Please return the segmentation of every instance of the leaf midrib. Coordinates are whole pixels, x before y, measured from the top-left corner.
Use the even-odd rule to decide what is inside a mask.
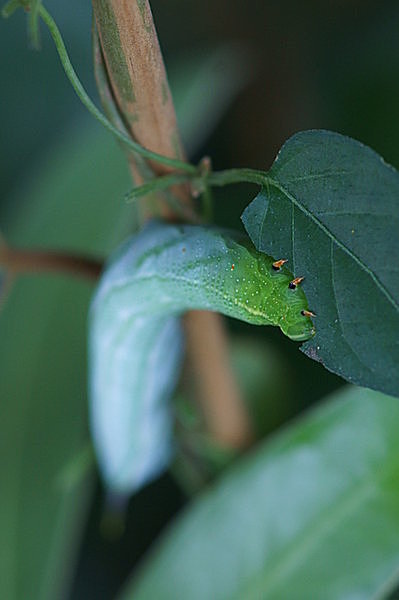
[[[310,219],[342,250],[372,279],[378,288],[385,296],[395,309],[399,313],[399,304],[392,295],[380,281],[372,270],[355,254],[340,241],[330,230],[291,193],[281,184],[276,180],[269,176],[267,178],[269,184],[276,188],[290,200],[298,209],[302,211],[304,215]]]

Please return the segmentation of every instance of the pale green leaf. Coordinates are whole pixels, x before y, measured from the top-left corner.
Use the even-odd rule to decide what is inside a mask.
[[[178,600],[211,598],[215,600],[304,600],[315,599],[332,600],[381,598],[396,583],[399,570],[399,404],[396,399],[362,388],[346,387],[272,440],[256,449],[239,463],[176,521],[147,558],[137,576],[131,580],[121,597],[125,600]]]

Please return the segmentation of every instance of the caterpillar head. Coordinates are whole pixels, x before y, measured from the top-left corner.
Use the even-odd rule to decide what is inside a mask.
[[[262,282],[262,290],[264,298],[263,307],[264,313],[274,324],[278,325],[284,334],[291,339],[297,341],[306,341],[315,335],[315,329],[311,318],[316,316],[308,309],[308,302],[304,292],[301,287],[304,277],[294,277],[285,265],[287,261],[283,259],[276,261],[264,254],[258,255],[258,272]]]
[[[306,341],[315,335],[315,328],[311,319],[314,314],[306,308],[303,308],[303,302],[297,302],[288,304],[287,314],[283,315],[280,321],[280,327],[284,334],[294,341]],[[303,293],[304,300],[306,305],[306,299]]]

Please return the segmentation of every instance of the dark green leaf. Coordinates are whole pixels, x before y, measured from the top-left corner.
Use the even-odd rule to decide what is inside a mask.
[[[215,600],[290,600],[366,598],[381,597],[398,579],[399,549],[399,401],[366,389],[348,387],[329,398],[327,402],[240,462],[180,518],[164,537],[144,564],[138,576],[130,582],[122,596],[124,600],[178,600],[211,598]]]
[[[309,131],[296,134],[285,143],[269,173],[272,183],[263,189],[243,214],[243,222],[256,247],[278,258],[287,258],[296,276],[305,276],[304,289],[311,307],[316,313],[317,336],[303,346],[303,351],[310,357],[323,363],[327,368],[353,382],[399,396],[399,174],[373,151],[355,140],[328,131]]]

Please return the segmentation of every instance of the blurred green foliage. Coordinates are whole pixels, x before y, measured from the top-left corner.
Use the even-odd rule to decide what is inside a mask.
[[[1,473],[0,516],[4,557],[0,562],[3,591],[8,598],[55,598],[69,584],[92,487],[91,478],[79,478],[70,485],[63,475],[64,471],[79,459],[88,442],[86,395],[86,315],[93,284],[60,276],[41,276],[22,277],[12,290],[0,318]],[[68,134],[51,156],[45,154],[30,179],[17,186],[1,219],[8,240],[19,245],[70,249],[103,255],[124,235],[132,224],[132,209],[120,201],[128,181],[128,174],[120,151],[108,136],[90,127]]]

